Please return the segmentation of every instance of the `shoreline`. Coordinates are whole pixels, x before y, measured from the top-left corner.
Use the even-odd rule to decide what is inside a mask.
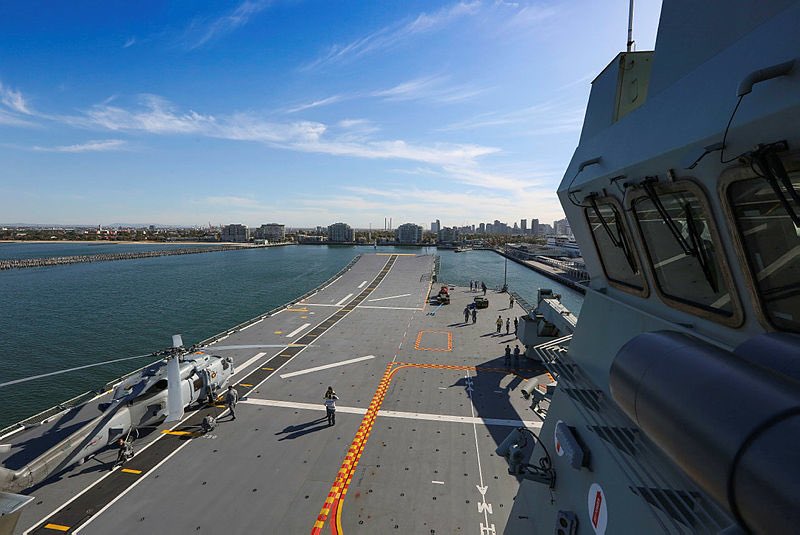
[[[525,266],[534,271],[576,291],[585,296],[587,287],[573,280],[552,271],[549,265],[533,260],[522,260],[493,248],[492,250],[498,254],[521,265]]]
[[[213,245],[222,244],[245,247],[252,247],[255,245],[248,243],[224,242],[190,241],[140,241],[98,240],[0,240],[0,244],[8,243],[17,244],[68,244],[99,245],[115,245],[122,244],[145,245],[179,245],[183,244],[190,245]]]

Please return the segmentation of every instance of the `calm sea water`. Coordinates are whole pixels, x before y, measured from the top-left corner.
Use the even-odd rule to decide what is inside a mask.
[[[173,333],[182,333],[186,346],[296,298],[331,277],[359,253],[395,251],[393,247],[354,247],[292,246],[282,247],[5,271],[0,273],[0,382],[116,358],[148,353],[169,346]],[[98,367],[3,388],[0,394],[0,428],[86,391],[99,388],[107,382],[148,362],[144,359]],[[483,280],[490,288],[502,285],[505,259],[489,250],[460,253],[441,251],[441,281],[467,286],[470,279]],[[0,257],[45,256],[153,249],[151,245],[1,244]],[[550,287],[563,294],[563,303],[577,313],[582,296],[516,263],[507,262],[509,287],[534,303],[538,287]],[[404,247],[397,252],[414,251]]]

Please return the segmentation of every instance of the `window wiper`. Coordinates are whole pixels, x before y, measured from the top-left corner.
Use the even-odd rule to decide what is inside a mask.
[[[800,227],[800,216],[788,200],[791,199],[800,207],[800,195],[796,190],[782,163],[781,159],[776,154],[776,144],[771,144],[760,148],[751,154],[753,162],[757,164],[761,171],[761,176],[767,180],[785,211],[792,220],[796,227]],[[779,180],[786,190],[785,195],[778,182]]]
[[[687,231],[692,243],[692,249],[697,260],[711,289],[716,293],[718,292],[718,283],[716,278],[716,274],[711,267],[711,260],[710,255],[703,240],[692,211],[690,203],[686,202],[684,206],[685,215],[687,226]]]
[[[668,229],[673,236],[685,255],[690,256],[694,256],[694,252],[690,245],[683,236],[677,225],[663,205],[656,192],[653,184],[658,180],[653,177],[648,177],[641,184],[645,193],[658,212],[662,220],[666,225]]]
[[[592,208],[613,245],[618,248],[622,249],[623,254],[627,262],[633,273],[638,274],[638,269],[633,258],[632,252],[625,238],[624,229],[619,218],[615,216],[614,220],[617,236],[614,235],[608,223],[605,219],[600,210],[596,199],[597,195],[593,194],[588,197]]]
[[[684,209],[687,226],[687,230],[691,243],[687,242],[674,220],[670,215],[659,198],[654,186],[657,178],[649,177],[641,184],[647,196],[656,208],[659,214],[685,255],[695,257],[700,265],[706,280],[713,291],[718,293],[718,284],[714,270],[712,269],[710,255],[701,237],[689,203],[684,204]]]

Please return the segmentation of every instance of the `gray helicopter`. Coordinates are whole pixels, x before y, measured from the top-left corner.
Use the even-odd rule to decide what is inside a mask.
[[[234,372],[232,358],[185,350],[180,335],[173,335],[173,348],[160,352],[166,357],[145,367],[137,374],[125,379],[116,386],[110,402],[100,404],[101,414],[17,471],[0,466],[0,491],[18,491],[26,489],[75,464],[83,463],[87,458],[122,438],[127,441],[140,428],[181,420],[186,407],[198,402],[210,402],[215,400],[218,392],[225,388]],[[0,444],[0,449],[9,447]]]

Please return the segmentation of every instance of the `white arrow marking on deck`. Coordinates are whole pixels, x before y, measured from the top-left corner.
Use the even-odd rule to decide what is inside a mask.
[[[459,416],[380,410],[377,415],[385,417],[430,421],[476,424],[491,426],[516,427],[524,426],[531,429],[541,429],[542,422],[516,420]],[[285,408],[324,411],[326,407],[321,403],[307,403],[251,398],[239,400],[239,404],[250,404]],[[341,406],[337,405],[337,412],[362,415],[367,413],[367,408]]]
[[[286,378],[305,374],[315,372],[321,370],[332,368],[375,358],[376,357],[372,355],[365,356],[329,364],[284,374],[279,375],[282,378]]]
[[[367,300],[370,302],[373,302],[391,299],[397,298],[410,296],[412,294],[403,294],[401,295],[400,295],[385,297]]]
[[[479,475],[480,484],[476,486],[481,494],[482,498],[482,504],[478,504],[478,511],[483,513],[485,523],[480,523],[481,532],[488,531],[494,532],[494,525],[489,523],[488,516],[491,511],[491,504],[486,504],[485,494],[489,486],[485,486],[482,474],[477,428],[476,424],[473,421],[473,428],[475,441],[477,462]],[[468,370],[465,376],[469,393],[472,389],[472,378]],[[475,413],[473,403],[470,403],[470,409],[474,420]]]
[[[293,337],[311,325],[311,323],[307,323],[296,329],[287,335],[286,336],[287,338],[291,338]]]
[[[364,280],[366,281],[364,281],[357,287],[360,289],[364,287],[368,282],[368,281]]]
[[[430,482],[433,484],[438,484],[443,485],[446,484],[442,481],[439,481],[433,480]]]
[[[349,294],[348,294],[338,302],[335,304],[338,306],[344,305],[342,304],[354,295],[351,293]]]

